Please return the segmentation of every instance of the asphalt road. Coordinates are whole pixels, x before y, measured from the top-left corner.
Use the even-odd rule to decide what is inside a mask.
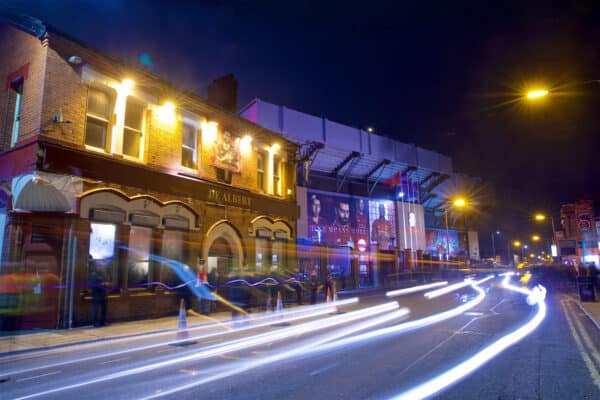
[[[456,376],[466,371],[472,357],[539,316],[540,306],[527,304],[525,295],[502,287],[499,277],[480,285],[482,292],[466,287],[431,300],[425,299],[422,292],[390,299],[379,293],[364,294],[357,305],[342,307],[342,314],[324,314],[286,322],[279,317],[257,323],[238,323],[233,331],[228,325],[207,327],[190,332],[190,336],[204,336],[185,346],[175,346],[164,343],[174,339],[173,335],[144,337],[132,340],[69,347],[0,359],[4,375],[11,379],[0,384],[0,399],[43,398],[127,399],[152,397],[186,399],[208,398],[213,399],[385,399],[397,396],[445,373],[450,376],[428,384],[427,388],[435,387],[435,382],[442,382],[440,389],[432,396],[447,399],[600,399],[600,332],[571,300],[561,294],[549,293],[546,299],[547,310],[545,318],[534,331],[462,378]],[[454,312],[459,306],[463,310],[440,321],[433,321],[435,315]],[[402,311],[394,309],[383,310],[381,304],[398,301]],[[468,362],[452,376],[447,372],[461,362]],[[403,315],[403,307],[410,309],[410,314]]]

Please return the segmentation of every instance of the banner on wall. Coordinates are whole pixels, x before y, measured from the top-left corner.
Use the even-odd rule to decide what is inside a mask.
[[[211,156],[211,162],[214,167],[236,173],[241,172],[240,138],[233,136],[229,131],[219,131],[215,140],[213,143],[213,152]]]
[[[370,245],[379,244],[381,249],[389,251],[395,244],[396,228],[394,204],[391,200],[375,200],[359,197],[340,195],[308,190],[307,195],[307,202],[308,232],[313,243],[320,243],[330,245],[345,245],[363,251],[369,249]]]
[[[450,249],[449,256],[466,256],[467,236],[465,232],[458,232],[454,230],[448,230],[448,239],[446,239],[446,230],[440,229],[426,229],[426,252],[433,255],[444,256],[447,252],[447,243]]]

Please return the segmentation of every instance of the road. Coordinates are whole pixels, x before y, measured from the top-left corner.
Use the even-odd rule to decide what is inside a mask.
[[[254,316],[251,322],[205,326],[188,332],[190,344],[179,346],[166,343],[175,340],[174,334],[142,336],[135,339],[74,346],[1,358],[2,374],[11,378],[0,385],[0,398],[57,398],[116,399],[120,398],[235,399],[385,399],[405,395],[409,398],[435,397],[449,399],[600,399],[600,332],[571,299],[559,293],[548,293],[545,302],[529,305],[526,295],[503,286],[501,277],[497,277],[473,286],[467,286],[431,299],[422,296],[427,290],[392,298],[386,297],[383,292],[361,295],[358,303],[343,305],[339,314],[324,306],[289,309],[282,315],[268,315],[263,320]],[[525,332],[521,340],[505,349],[499,345],[537,321],[541,323],[531,332]],[[469,367],[493,348],[501,350],[471,373]]]

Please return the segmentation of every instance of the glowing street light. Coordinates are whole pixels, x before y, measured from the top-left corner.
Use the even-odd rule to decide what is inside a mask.
[[[514,241],[513,242],[513,246],[519,248],[521,246],[521,242],[517,240],[516,240]]]
[[[444,209],[445,218],[446,238],[446,259],[448,262],[450,253],[449,244],[449,238],[448,215],[448,210],[450,206],[454,206],[458,208],[463,208],[466,204],[466,200],[463,198],[459,197],[450,203],[448,203],[446,207]]]
[[[540,241],[540,236],[538,235],[532,235],[532,241],[536,242]]]
[[[553,216],[550,216],[551,225],[552,229],[552,243],[555,247],[556,243],[556,233],[554,220]],[[541,213],[536,213],[534,216],[534,220],[538,222],[542,222],[549,218],[545,214]]]
[[[537,99],[545,96],[549,94],[549,91],[544,89],[539,89],[537,90],[529,91],[526,96],[529,99]]]

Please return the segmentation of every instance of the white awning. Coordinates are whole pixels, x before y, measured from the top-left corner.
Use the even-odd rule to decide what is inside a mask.
[[[59,212],[65,212],[71,210],[71,204],[61,192],[49,182],[35,175],[27,175],[13,180],[13,209],[17,210],[30,211]]]

